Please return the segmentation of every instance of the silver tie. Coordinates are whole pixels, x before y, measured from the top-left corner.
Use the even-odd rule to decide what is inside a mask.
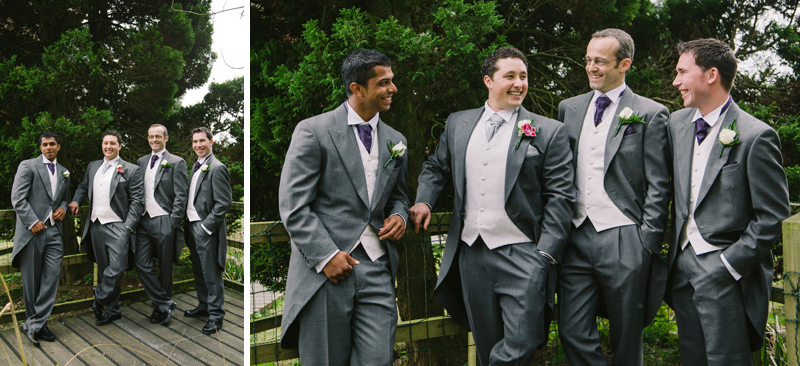
[[[486,132],[487,142],[491,141],[491,140],[496,133],[499,128],[506,121],[502,117],[495,113],[487,120],[486,125]]]

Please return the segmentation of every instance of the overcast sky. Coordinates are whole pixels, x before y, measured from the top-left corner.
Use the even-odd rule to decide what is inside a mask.
[[[249,2],[242,0],[213,0],[211,13],[218,13],[211,18],[214,28],[212,49],[217,55],[209,80],[202,88],[189,90],[183,98],[182,105],[186,106],[195,104],[201,101],[207,92],[211,82],[220,83],[241,76],[245,76],[246,70],[249,60],[249,20]],[[238,8],[234,10],[224,11],[222,10]]]

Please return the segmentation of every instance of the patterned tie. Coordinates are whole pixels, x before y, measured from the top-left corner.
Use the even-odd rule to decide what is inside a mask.
[[[694,122],[696,122],[696,132],[695,134],[697,139],[698,145],[702,144],[702,143],[707,136],[708,134],[708,130],[710,126],[703,118],[700,118]]]
[[[51,174],[55,174],[55,168],[54,163],[46,163],[46,164],[48,167],[51,173]]]
[[[105,162],[103,166],[103,173],[107,172],[110,167],[111,169],[111,162]]]
[[[158,156],[154,154],[153,154],[151,158],[150,170],[151,169],[153,168],[155,164],[158,159]]]
[[[372,129],[371,125],[367,124],[359,124],[355,126],[358,130],[360,139],[365,148],[368,153],[371,153],[372,139]]]
[[[611,104],[611,100],[607,96],[603,95],[596,99],[596,109],[594,117],[594,123],[596,127],[602,122],[603,115],[606,108]]]
[[[499,128],[506,121],[496,113],[495,113],[487,120],[486,127],[486,134],[487,142],[491,141],[491,140],[496,133]]]

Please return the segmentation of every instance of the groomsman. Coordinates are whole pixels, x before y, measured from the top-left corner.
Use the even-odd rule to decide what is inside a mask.
[[[68,208],[73,215],[77,214],[80,202],[87,197],[89,201],[89,211],[84,221],[84,228],[81,243],[81,250],[87,253],[92,261],[96,262],[98,267],[98,284],[93,290],[95,299],[91,307],[96,318],[96,325],[106,325],[121,318],[120,284],[123,273],[128,267],[128,253],[131,246],[135,244],[135,229],[142,215],[143,199],[143,177],[137,165],[122,160],[119,154],[121,147],[121,136],[115,131],[108,131],[103,136],[102,145],[103,159],[89,163],[83,180],[79,185]]]
[[[169,139],[166,126],[155,124],[148,129],[148,141],[153,153],[138,158],[138,166],[144,173],[144,189],[145,203],[143,215],[138,227],[136,245],[134,249],[136,269],[143,287],[152,301],[153,311],[149,319],[151,323],[167,325],[171,319],[176,305],[172,299],[173,263],[177,261],[183,246],[183,234],[181,223],[185,214],[188,190],[187,166],[183,159],[168,152],[164,147]],[[159,274],[155,273],[153,261],[154,255],[159,260]]]
[[[52,342],[57,338],[49,329],[46,323],[55,302],[60,275],[60,267],[63,256],[62,221],[65,217],[69,192],[69,171],[57,162],[57,155],[61,147],[58,135],[47,130],[39,136],[39,148],[42,154],[35,158],[23,161],[19,164],[11,190],[11,202],[16,214],[16,224],[12,257],[12,265],[16,268],[20,268],[23,284],[23,294],[27,319],[24,326],[27,338],[36,346],[40,345],[39,340]]]
[[[560,260],[566,241],[574,198],[573,173],[566,127],[557,121],[530,112],[521,106],[528,90],[527,61],[523,53],[515,48],[500,48],[487,58],[481,68],[484,83],[488,90],[488,101],[478,108],[454,113],[449,116],[435,151],[424,164],[419,179],[416,203],[411,209],[411,217],[416,229],[428,227],[431,208],[449,177],[455,186],[455,201],[437,285],[433,293],[457,322],[472,331],[481,365],[529,365],[537,349],[546,345],[554,297],[555,263]]]
[[[667,279],[666,266],[659,253],[667,221],[671,196],[669,144],[667,140],[667,121],[669,114],[666,107],[636,94],[624,82],[634,56],[634,43],[630,35],[620,29],[606,29],[593,33],[584,58],[591,92],[562,101],[559,106],[559,120],[565,123],[574,159],[576,198],[572,219],[572,233],[559,268],[559,335],[570,365],[609,365],[601,347],[595,316],[602,315],[610,319],[610,336],[614,365],[643,365],[643,328],[652,321],[662,302]]]
[[[403,155],[407,141],[404,136],[381,120],[380,113],[388,111],[397,88],[394,84],[390,59],[374,50],[361,49],[352,52],[342,63],[342,78],[347,99],[336,109],[299,122],[294,131],[282,172],[279,193],[280,214],[291,238],[292,247],[281,331],[281,346],[287,348],[299,348],[300,361],[305,365],[391,365],[397,319],[394,285],[399,259],[393,242],[403,237],[408,209],[406,173],[407,161]],[[387,149],[388,144],[397,147],[397,155]]]
[[[215,158],[212,150],[213,136],[209,128],[201,127],[192,130],[192,147],[198,158],[191,172],[187,207],[186,212],[187,218],[185,230],[186,243],[190,250],[190,254],[199,303],[196,308],[184,312],[185,317],[209,317],[201,331],[205,334],[213,334],[222,328],[224,313],[223,305],[224,299],[223,274],[227,253],[226,214],[233,203],[228,171],[225,165]]]
[[[778,134],[768,125],[740,109],[730,96],[737,68],[735,54],[727,44],[715,39],[699,39],[678,45],[679,59],[673,84],[679,90],[685,109],[674,112],[669,119],[669,134],[673,150],[675,236],[668,255],[670,274],[667,299],[676,313],[682,361],[684,365],[751,365],[750,353],[763,346],[773,274],[773,260],[771,250],[781,232],[781,222],[790,215],[787,181],[783,168]]]

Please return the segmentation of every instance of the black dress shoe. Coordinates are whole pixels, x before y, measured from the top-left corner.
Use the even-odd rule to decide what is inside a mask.
[[[200,309],[199,307],[193,309],[184,311],[184,316],[186,317],[195,318],[199,317],[208,316],[209,314],[207,310]]]
[[[163,317],[163,313],[156,308],[153,311],[149,318],[150,323],[155,324],[159,323],[162,321]]]
[[[40,343],[36,338],[35,333],[30,327],[26,332],[26,336],[31,343],[36,347],[40,347]]]
[[[113,315],[107,312],[102,318],[96,321],[96,325],[105,325],[110,324],[115,320],[121,319],[122,318],[121,314],[119,314]]]
[[[103,316],[103,306],[99,304],[95,299],[92,303],[91,308],[96,319],[96,320],[100,320]]]
[[[204,334],[209,335],[215,333],[222,328],[223,319],[218,319],[220,320],[208,320],[208,321],[202,329],[201,332]]]
[[[175,310],[176,305],[177,304],[173,303],[165,311],[161,312],[162,316],[160,323],[160,324],[165,326],[169,323],[173,316],[174,308]]]
[[[36,339],[39,340],[47,341],[48,342],[52,342],[56,340],[56,338],[54,334],[50,331],[46,324],[39,330],[39,331],[34,334]]]

